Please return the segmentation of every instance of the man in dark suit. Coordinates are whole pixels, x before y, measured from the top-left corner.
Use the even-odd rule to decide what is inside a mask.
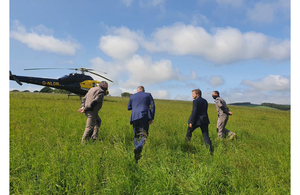
[[[200,127],[207,148],[208,146],[212,154],[212,148],[211,141],[209,137],[208,126],[210,122],[209,121],[208,115],[207,113],[208,105],[207,101],[203,98],[202,99],[202,94],[200,89],[196,89],[192,91],[193,103],[193,109],[188,122],[188,127],[186,136],[186,140],[188,143],[191,139],[193,131],[197,128]]]
[[[148,135],[149,125],[153,123],[155,112],[155,105],[151,93],[146,93],[144,87],[140,85],[137,89],[137,93],[131,95],[128,105],[128,110],[132,110],[130,121],[131,122],[129,123],[133,125],[134,135],[134,139],[135,151],[134,149],[136,163],[137,163],[141,156],[141,151],[142,153],[143,146]]]

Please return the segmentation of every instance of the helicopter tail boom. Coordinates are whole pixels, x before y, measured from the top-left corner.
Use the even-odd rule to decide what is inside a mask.
[[[21,81],[22,82],[38,85],[47,86],[59,86],[58,80],[56,79],[51,79],[35,77],[20,76],[14,75],[11,74],[10,76],[10,80],[14,80],[15,81],[19,84],[22,85]]]
[[[11,71],[9,71],[10,76],[10,80],[14,80],[15,81],[21,86],[23,85],[16,76],[11,73]]]

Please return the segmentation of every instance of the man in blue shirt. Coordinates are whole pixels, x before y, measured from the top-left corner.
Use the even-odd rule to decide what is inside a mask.
[[[131,95],[130,99],[128,103],[128,110],[132,110],[130,121],[130,124],[133,125],[134,135],[134,139],[135,151],[134,149],[136,163],[137,163],[141,156],[141,151],[142,153],[143,146],[148,135],[149,125],[153,123],[155,112],[155,105],[151,93],[146,93],[144,87],[140,85],[137,89],[137,93]]]

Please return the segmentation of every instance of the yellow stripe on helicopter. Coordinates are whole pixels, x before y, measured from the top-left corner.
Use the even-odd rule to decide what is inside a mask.
[[[93,87],[97,86],[98,83],[99,85],[100,81],[92,80],[86,80],[82,82],[81,81],[80,85],[82,89],[87,90],[88,90]]]

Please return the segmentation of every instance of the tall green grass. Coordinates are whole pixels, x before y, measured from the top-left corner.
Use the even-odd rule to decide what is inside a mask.
[[[208,110],[211,123],[209,127],[210,135],[214,149],[214,153],[212,157],[204,144],[200,129],[195,130],[191,143],[187,144],[185,138],[188,118],[191,112],[192,102],[179,101],[155,100],[156,106],[156,114],[154,122],[150,127],[149,136],[143,151],[141,159],[137,165],[134,159],[133,130],[129,123],[130,113],[127,109],[128,98],[105,97],[102,110],[98,113],[103,121],[99,133],[99,140],[82,145],[80,141],[85,127],[86,119],[85,115],[77,113],[80,103],[80,98],[56,94],[16,93],[10,93],[10,194],[157,194],[286,194],[290,194],[290,112],[270,109],[261,109],[231,106],[230,109],[233,113],[229,120],[227,128],[238,134],[238,139],[233,141],[225,140],[219,141],[217,137],[216,128],[217,115],[215,105],[210,104]]]

